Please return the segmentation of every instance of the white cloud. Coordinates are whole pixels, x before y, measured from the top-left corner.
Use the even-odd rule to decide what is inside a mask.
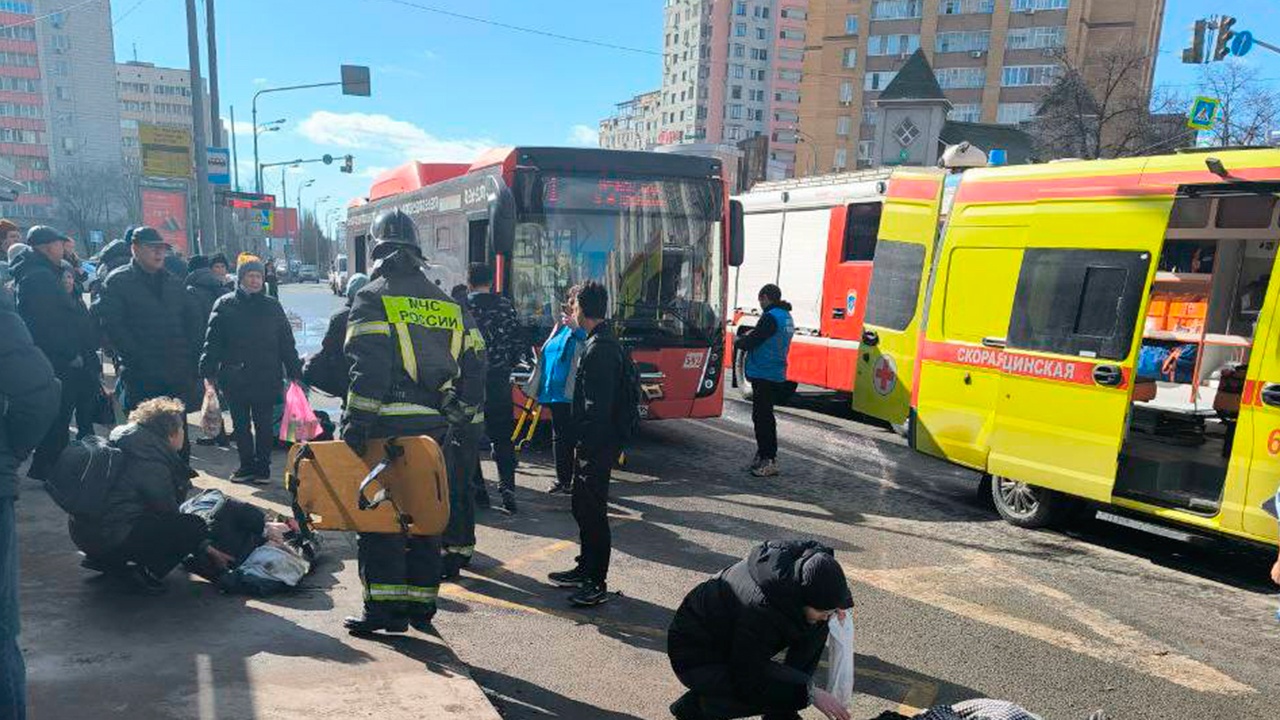
[[[370,149],[404,158],[445,162],[459,162],[472,161],[484,151],[494,146],[494,142],[481,138],[446,139],[438,137],[412,123],[381,114],[351,113],[337,113],[326,111],[316,111],[298,125],[298,133],[317,145],[347,149]]]
[[[249,121],[236,121],[233,130],[238,136],[242,135],[246,135],[251,138],[253,134],[253,124]],[[226,126],[231,127],[232,125],[228,118],[223,118],[223,121]]]
[[[575,145],[595,147],[598,146],[599,140],[598,128],[587,125],[579,124],[573,126],[570,131],[569,142]]]
[[[421,79],[426,77],[424,73],[414,68],[394,64],[390,65],[378,66],[374,71],[381,75],[399,76],[417,79]]]
[[[268,84],[268,79],[266,78],[259,77],[252,80],[252,84],[258,86],[262,86]]]
[[[379,175],[391,169],[385,166],[371,166],[358,173],[359,178],[360,177],[371,179],[376,179]]]
[[[428,49],[422,51],[422,57],[427,60],[432,61],[438,59],[439,55],[432,50]]]

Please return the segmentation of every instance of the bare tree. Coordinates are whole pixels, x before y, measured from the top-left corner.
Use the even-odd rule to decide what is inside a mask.
[[[1177,99],[1164,93],[1152,99],[1149,86],[1151,56],[1127,45],[1092,51],[1080,65],[1064,52],[1057,53],[1057,78],[1044,97],[1029,129],[1035,142],[1037,155],[1043,159],[1070,157],[1090,159],[1139,155],[1157,149],[1169,150],[1180,142],[1188,144],[1191,136],[1177,123],[1169,122],[1167,115],[1177,107]]]
[[[142,223],[142,178],[140,172],[135,168],[127,167],[121,177],[111,185],[115,206],[120,216],[119,221],[125,225],[138,225]]]
[[[1200,88],[1202,94],[1219,99],[1221,103],[1217,120],[1209,133],[1213,145],[1225,147],[1236,145],[1265,145],[1269,131],[1280,125],[1280,95],[1261,78],[1259,69],[1236,58],[1206,65],[1202,70]]]
[[[119,177],[102,168],[83,164],[59,167],[51,176],[49,183],[50,192],[55,201],[54,217],[60,225],[60,229],[70,234],[87,250],[91,231],[100,230],[106,233],[113,230],[120,217],[116,185],[120,182]]]

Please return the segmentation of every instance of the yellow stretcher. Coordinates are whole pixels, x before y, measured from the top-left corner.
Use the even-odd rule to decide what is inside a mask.
[[[364,458],[359,457],[343,441],[295,443],[288,456],[285,484],[293,499],[295,517],[299,523],[314,529],[435,536],[442,534],[448,524],[450,511],[448,478],[444,456],[436,441],[425,436],[370,440]]]

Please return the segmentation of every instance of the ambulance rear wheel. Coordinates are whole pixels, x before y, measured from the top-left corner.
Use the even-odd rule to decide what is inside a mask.
[[[1004,520],[1016,526],[1030,529],[1046,527],[1054,523],[1068,504],[1067,499],[1059,493],[1005,477],[993,476],[990,483],[992,500],[997,511]]]

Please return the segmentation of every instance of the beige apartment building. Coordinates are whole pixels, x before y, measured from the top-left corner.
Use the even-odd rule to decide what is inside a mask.
[[[190,71],[186,69],[158,67],[151,63],[133,61],[115,65],[124,160],[129,168],[140,169],[141,159],[138,125],[144,123],[184,128],[191,133],[193,129]]]
[[[1148,88],[1152,74],[1166,0],[807,0],[808,24],[798,134],[814,156],[805,159],[806,149],[800,148],[798,169],[808,169],[811,160],[819,173],[868,166],[875,157],[876,118],[875,101],[915,49],[923,49],[950,104],[949,120],[1016,125],[1031,118],[1057,73],[1059,55],[1064,52],[1071,62],[1080,66],[1091,52],[1124,43],[1149,55]]]

